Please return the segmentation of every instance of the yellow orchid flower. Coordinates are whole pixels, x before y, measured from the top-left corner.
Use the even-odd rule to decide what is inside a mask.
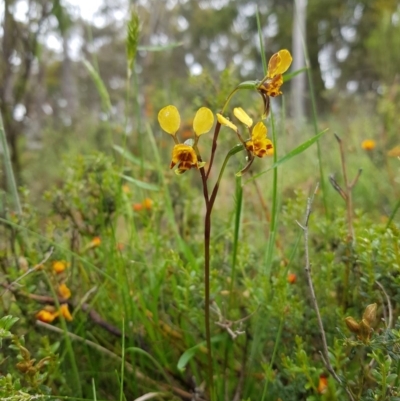
[[[268,66],[267,74],[262,81],[258,88],[259,91],[271,97],[275,97],[282,94],[280,88],[283,83],[283,79],[282,74],[288,70],[292,62],[292,56],[288,50],[284,49],[272,55],[269,61]]]
[[[234,124],[229,120],[222,115],[218,113],[217,114],[217,119],[220,124],[227,127],[231,129],[237,133],[238,131],[238,129],[236,125]]]
[[[178,163],[178,167],[175,174],[181,174],[193,167],[199,168],[199,164],[197,156],[195,151],[193,147],[187,144],[176,144],[173,149],[172,154],[172,160],[170,166],[171,170]]]
[[[172,105],[168,105],[159,111],[158,116],[158,120],[161,127],[164,131],[173,136],[175,136],[180,126],[181,121],[179,112],[176,107]]]
[[[193,167],[199,168],[204,166],[205,163],[199,161],[199,156],[196,152],[197,148],[196,146],[200,136],[210,131],[214,123],[214,116],[211,110],[205,107],[202,107],[197,111],[193,121],[193,130],[195,134],[194,143],[193,140],[189,140],[184,143],[180,143],[176,136],[180,126],[181,118],[178,110],[174,105],[169,105],[161,109],[158,115],[158,120],[161,127],[164,131],[173,136],[175,143],[172,153],[172,160],[170,166],[171,170],[176,164],[179,167],[174,171],[178,174],[181,174]]]
[[[162,129],[172,136],[175,136],[180,126],[181,120],[179,112],[177,108],[172,105],[168,105],[159,111],[158,118],[159,123]],[[193,129],[196,136],[202,135],[210,131],[214,123],[214,116],[211,110],[205,107],[201,107],[196,113],[195,117],[193,121]]]
[[[195,117],[193,121],[193,129],[194,131],[196,136],[199,136],[209,132],[211,129],[214,123],[214,116],[211,110],[205,107],[201,107],[196,113]]]
[[[258,122],[252,130],[251,136],[251,140],[246,142],[246,148],[252,153],[256,156],[261,158],[265,156],[273,154],[273,146],[271,141],[267,137],[267,128],[263,122]]]
[[[259,122],[251,129],[253,121],[242,108],[235,108],[233,112],[236,118],[244,124],[251,132],[251,139],[244,141],[239,134],[237,126],[220,114],[217,114],[217,118],[221,125],[226,126],[234,131],[238,134],[239,138],[245,146],[248,151],[254,155],[261,158],[265,156],[273,154],[273,145],[271,140],[267,138],[267,128],[263,122]]]

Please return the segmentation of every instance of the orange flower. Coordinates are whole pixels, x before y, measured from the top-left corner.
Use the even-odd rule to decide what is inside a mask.
[[[65,319],[65,320],[70,321],[74,320],[69,310],[68,304],[61,304],[60,308],[60,312]]]
[[[287,279],[287,280],[290,284],[294,284],[297,280],[297,278],[296,274],[292,273],[289,273]]]
[[[65,283],[62,283],[58,288],[58,292],[61,297],[65,299],[69,299],[71,296],[71,292],[70,290]]]
[[[328,383],[328,378],[324,375],[320,375],[319,380],[318,389],[317,389],[319,394],[323,394],[327,391]]]
[[[142,203],[136,203],[132,205],[133,210],[135,211],[139,211],[143,209],[143,207]]]
[[[52,312],[45,309],[41,309],[36,315],[36,319],[46,323],[50,323],[54,321],[54,319],[60,314],[57,312]]]
[[[91,246],[89,247],[98,247],[101,243],[101,238],[98,236],[97,236],[93,238],[89,245]]]
[[[152,208],[153,202],[150,198],[145,198],[142,203],[143,207],[147,210],[150,210]]]
[[[376,146],[376,142],[374,140],[370,139],[365,139],[361,144],[362,149],[368,151],[372,151]]]
[[[66,261],[60,260],[62,261],[55,261],[52,263],[52,267],[55,273],[59,274],[63,272],[68,266],[68,264]]]

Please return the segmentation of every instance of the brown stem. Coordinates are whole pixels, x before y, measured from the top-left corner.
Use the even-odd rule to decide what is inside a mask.
[[[207,351],[208,363],[208,378],[210,389],[210,400],[214,399],[213,398],[214,387],[213,378],[212,354],[211,345],[210,317],[210,246],[211,224],[211,218],[212,206],[208,202],[205,218],[205,224],[204,237],[205,243],[204,247],[205,265],[204,273],[205,291],[205,318],[206,340],[208,352]]]
[[[348,226],[348,231],[349,239],[352,243],[354,240],[353,214],[352,197],[352,190],[359,177],[361,173],[360,169],[354,181],[350,184],[348,180],[345,156],[342,139],[336,134],[334,134],[339,144],[340,153],[342,170],[345,187],[346,191],[345,190],[346,197],[345,201],[346,203]]]
[[[217,142],[221,126],[221,125],[218,121],[217,123],[214,132],[212,147],[211,152],[210,160],[208,169],[206,175],[206,179],[208,179],[209,175],[210,174],[214,159],[216,150],[217,148]]]

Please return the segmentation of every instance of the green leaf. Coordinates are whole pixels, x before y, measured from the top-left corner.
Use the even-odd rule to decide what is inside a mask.
[[[127,160],[138,166],[143,166],[147,170],[156,170],[156,167],[153,166],[149,163],[144,163],[143,165],[141,160],[126,149],[122,147],[117,145],[113,145],[113,149],[120,154]]]
[[[111,113],[111,107],[112,109],[110,98],[108,92],[104,83],[99,74],[88,60],[83,60],[83,63],[87,69],[94,82],[101,99],[103,107],[105,112],[110,113]]]
[[[7,315],[0,319],[0,328],[5,330],[9,330],[19,319],[19,318],[11,316],[12,315]]]
[[[308,68],[306,67],[304,67],[296,71],[290,73],[283,76],[283,82],[287,82],[294,78],[296,76],[303,72],[307,71]]]
[[[286,155],[280,159],[270,167],[266,170],[259,173],[255,175],[250,179],[245,182],[244,184],[246,184],[250,182],[269,171],[274,169],[285,163],[292,158],[302,153],[303,152],[320,139],[322,135],[326,133],[328,130],[327,128],[303,143],[294,149]]]
[[[129,182],[130,182],[143,189],[154,191],[158,191],[159,189],[159,187],[153,184],[138,180],[128,176],[121,174],[120,176]]]
[[[204,341],[188,349],[183,353],[179,359],[177,366],[178,370],[183,371],[184,371],[186,366],[188,363],[195,355],[200,348],[206,346],[206,341]],[[211,338],[211,343],[216,343],[221,341],[225,339],[226,338],[226,334],[221,334]]]
[[[12,334],[9,330],[15,322],[19,320],[19,318],[13,317],[9,315],[7,315],[0,319],[0,349],[2,346],[2,340],[6,338],[11,338]]]

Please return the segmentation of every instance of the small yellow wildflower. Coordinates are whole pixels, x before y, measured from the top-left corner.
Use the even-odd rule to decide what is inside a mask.
[[[65,283],[63,283],[59,285],[58,290],[58,294],[64,299],[69,299],[71,296],[71,292],[70,290]]]
[[[242,140],[247,150],[252,153],[252,154],[261,158],[270,154],[273,152],[273,146],[271,140],[267,138],[267,128],[263,122],[259,122],[254,126],[252,130],[253,121],[242,108],[235,108],[234,113],[235,117],[239,119],[251,132],[251,139],[244,141]],[[228,127],[235,131],[239,135],[237,126],[232,123],[227,119],[221,115],[217,114],[218,121],[223,125]]]
[[[268,66],[267,74],[262,81],[258,88],[259,91],[264,93],[268,96],[275,97],[283,93],[279,90],[283,83],[283,78],[282,74],[288,70],[292,62],[292,56],[288,50],[284,49],[272,55],[269,61]]]
[[[267,128],[263,122],[258,122],[253,128],[251,136],[251,140],[246,142],[246,148],[255,155],[261,158],[268,155],[273,148],[271,140],[267,138]]]
[[[179,112],[176,107],[172,105],[168,105],[159,111],[158,118],[159,123],[162,129],[169,134],[175,136],[180,126],[181,121]]]
[[[144,209],[148,210],[152,210],[151,209],[153,205],[153,201],[149,198],[145,198],[142,203]]]
[[[362,149],[368,151],[372,151],[376,146],[376,142],[374,140],[370,139],[365,139],[367,140],[362,141],[361,145]]]
[[[321,376],[320,374],[318,387],[317,389],[319,394],[323,394],[327,392],[328,386],[328,378],[326,375],[322,374]]]
[[[180,143],[176,136],[176,134],[180,127],[181,120],[179,112],[176,107],[172,105],[168,105],[159,111],[158,116],[159,123],[162,129],[173,137],[175,144],[172,153],[172,160],[170,166],[172,169],[176,164],[179,167],[174,171],[178,174],[181,174],[193,167],[199,168],[205,165],[199,160],[199,156],[196,152],[197,147],[196,146],[200,136],[210,131],[214,123],[214,116],[211,110],[205,107],[202,107],[197,111],[193,121],[193,130],[195,134],[194,143],[193,140],[189,140],[184,143]]]
[[[131,191],[130,192],[130,188],[129,186],[125,184],[126,185],[122,185],[122,190],[125,194],[129,194]]]
[[[97,237],[94,237],[91,241],[89,245],[91,246],[89,247],[97,247],[101,245],[101,238],[99,236],[95,236]]]
[[[195,151],[193,147],[189,145],[185,144],[176,144],[173,149],[172,154],[172,160],[170,166],[171,170],[177,163],[178,165],[177,174],[181,174],[193,167],[199,168],[198,159]]]
[[[72,321],[73,319],[73,318],[69,310],[68,304],[61,304],[60,307],[60,312],[63,317],[68,321]]]
[[[55,273],[59,274],[63,272],[68,266],[68,263],[65,261],[61,260],[59,261],[55,261],[52,263],[52,267]]]
[[[52,312],[48,310],[44,309],[41,309],[36,315],[36,319],[46,323],[52,323],[54,320],[59,314],[58,312]]]

